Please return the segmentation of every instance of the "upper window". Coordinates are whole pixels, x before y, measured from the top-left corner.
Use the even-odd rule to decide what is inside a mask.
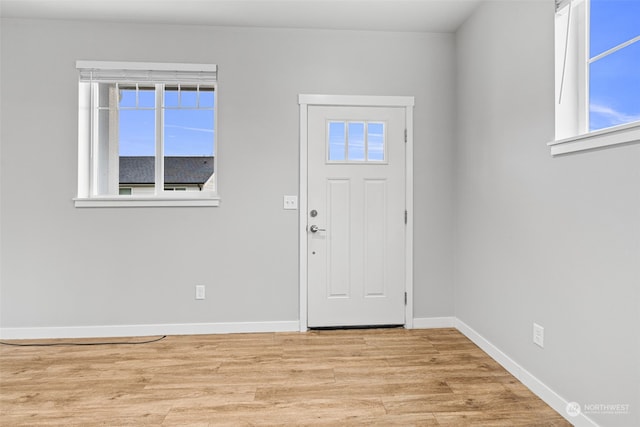
[[[77,206],[110,206],[217,205],[215,137],[216,109],[216,65],[125,63],[77,61],[77,67],[80,73],[79,102],[79,174]]]
[[[555,154],[636,141],[640,140],[640,27],[640,2],[624,0],[556,0],[557,7],[556,22],[556,142],[550,144]]]

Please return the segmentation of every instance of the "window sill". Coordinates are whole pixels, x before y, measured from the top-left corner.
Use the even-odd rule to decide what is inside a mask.
[[[80,198],[74,198],[75,208],[107,208],[116,207],[120,208],[133,207],[215,207],[220,205],[220,198],[216,196],[204,198],[191,198],[183,197],[179,198],[173,197],[162,198],[156,197],[136,197],[125,196],[121,197]]]
[[[635,122],[628,124],[619,126],[559,140],[551,142],[547,144],[550,148],[552,156],[560,155],[595,149],[600,149],[612,146],[624,144],[636,143],[640,142],[640,123]]]

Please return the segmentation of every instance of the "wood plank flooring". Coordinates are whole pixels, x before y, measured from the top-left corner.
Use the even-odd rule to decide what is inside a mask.
[[[170,336],[159,342],[141,345],[26,347],[0,346],[0,426],[188,426],[253,425],[506,426],[570,426],[567,422],[465,337],[454,329],[409,330],[401,329],[376,329],[254,334]],[[89,340],[59,340],[54,342],[99,342],[105,339]],[[129,338],[109,341],[133,341]]]

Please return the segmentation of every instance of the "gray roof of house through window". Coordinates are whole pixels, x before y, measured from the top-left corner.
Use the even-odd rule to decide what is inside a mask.
[[[164,158],[165,180],[165,184],[204,184],[210,178],[214,171],[213,168],[214,160],[214,156],[168,156]],[[154,184],[154,174],[155,158],[152,156],[121,156],[119,163],[119,180],[120,184]]]

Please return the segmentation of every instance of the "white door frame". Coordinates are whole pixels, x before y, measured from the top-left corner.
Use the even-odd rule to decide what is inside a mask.
[[[307,228],[308,166],[307,162],[308,150],[308,106],[315,106],[388,107],[400,107],[405,108],[406,150],[406,165],[405,192],[407,216],[405,247],[405,290],[407,297],[407,302],[405,308],[405,328],[413,329],[413,116],[414,96],[367,96],[299,94],[300,120],[300,143],[299,147],[300,159],[299,196],[299,317],[300,331],[304,332],[308,329],[307,324],[307,264],[308,260],[307,245],[308,235]]]

